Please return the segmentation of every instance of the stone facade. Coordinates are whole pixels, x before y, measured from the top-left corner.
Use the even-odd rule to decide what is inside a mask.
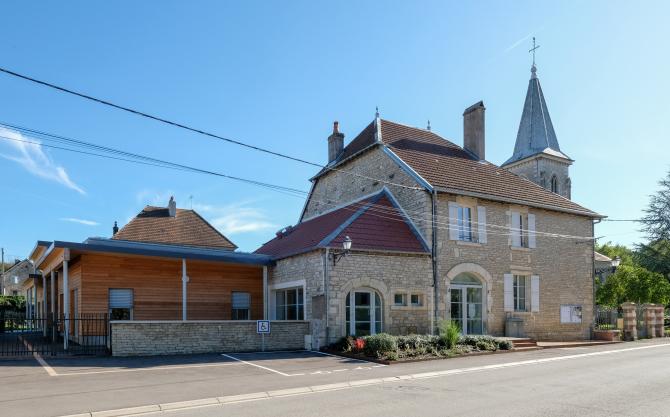
[[[541,186],[546,189],[553,191],[560,195],[569,199],[571,198],[571,180],[569,176],[569,167],[572,161],[561,159],[556,159],[544,157],[540,155],[537,155],[509,165],[505,167],[512,172],[529,180]],[[552,190],[552,177],[556,177],[557,191]]]
[[[392,186],[386,185],[389,190],[398,201],[416,227],[420,230],[423,235],[429,243],[432,233],[430,220],[431,206],[431,200],[429,194],[419,189],[415,180],[393,160],[378,146],[365,152],[343,164],[337,167],[337,171],[333,171],[318,178],[308,199],[301,221],[305,220],[366,196],[379,192],[386,184],[369,178],[379,178],[391,183],[408,187]]]
[[[450,318],[450,281],[463,271],[479,278],[485,293],[484,331],[494,335],[504,335],[505,321],[508,316],[521,317],[525,336],[541,339],[589,339],[593,315],[593,223],[589,217],[487,200],[440,193],[437,206],[437,258],[438,272],[437,319]],[[340,261],[328,275],[331,283],[328,310],[330,318],[329,329],[330,341],[344,334],[344,304],[347,292],[358,286],[373,287],[384,299],[384,330],[394,333],[429,332],[432,323],[429,307],[422,311],[407,308],[390,308],[394,291],[422,291],[426,303],[433,300],[431,257],[399,257],[395,255],[371,253],[360,257],[348,257]],[[385,185],[334,170],[319,177],[306,204],[303,219],[307,219],[381,189]],[[372,178],[383,178],[412,187],[419,185],[398,163],[378,147],[364,153],[339,167]],[[477,206],[486,207],[487,243],[480,243],[449,240],[449,201],[473,206],[473,230],[477,231]],[[512,274],[539,277],[539,312],[514,312],[504,310],[504,274]],[[431,195],[428,191],[395,186],[386,184],[427,242],[431,247]],[[323,263],[302,255],[297,259],[290,258],[279,261],[272,275],[272,282],[283,280],[287,270],[292,269],[291,279],[302,279],[299,270],[306,271],[307,281],[315,280],[314,284],[307,284],[308,290],[320,295],[319,285],[324,286]],[[513,248],[510,235],[511,210],[536,216],[536,248]],[[561,323],[561,306],[575,306],[581,313],[581,323]],[[567,164],[554,166],[564,183],[567,179]],[[307,304],[311,295],[306,295]],[[563,236],[577,236],[583,239]]]
[[[256,333],[256,321],[113,321],[111,325],[111,347],[113,356],[144,356],[232,352],[251,352],[264,350],[296,350],[305,348],[304,336],[310,334],[308,321],[271,321],[271,334],[262,337]]]
[[[22,289],[23,284],[26,279],[28,279],[33,267],[26,259],[14,265],[10,268],[6,270],[4,274],[0,278],[2,282],[0,286],[2,291],[1,295],[26,295]]]

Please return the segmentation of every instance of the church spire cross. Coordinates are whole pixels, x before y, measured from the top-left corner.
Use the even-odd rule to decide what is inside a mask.
[[[533,44],[533,49],[532,47],[529,51],[529,53],[532,53],[533,58],[533,62],[532,64],[534,68],[535,66],[535,55],[536,51],[540,46],[541,45],[536,45],[536,38],[534,37],[532,38]]]

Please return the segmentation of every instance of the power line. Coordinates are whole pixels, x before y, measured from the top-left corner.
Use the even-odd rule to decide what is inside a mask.
[[[25,75],[0,67],[0,72],[16,77],[72,95],[120,110],[163,123],[192,132],[264,153],[327,170],[340,172],[372,180],[381,182],[388,185],[405,188],[414,189],[423,189],[419,187],[414,187],[373,178],[360,174],[317,163],[254,145],[249,144],[241,141],[229,138],[157,116],[128,107],[110,102],[106,100],[97,98],[87,94],[79,92]]]

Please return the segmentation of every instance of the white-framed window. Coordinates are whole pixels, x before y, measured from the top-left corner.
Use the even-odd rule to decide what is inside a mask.
[[[527,311],[527,305],[526,303],[527,297],[526,293],[527,285],[526,285],[528,277],[523,275],[514,275],[513,280],[514,311],[521,312]]]
[[[275,320],[304,320],[304,291],[302,287],[298,287],[296,288],[292,288],[277,290],[275,292]]]
[[[540,312],[540,277],[536,275],[514,274],[504,274],[504,311],[509,312],[531,312],[536,313]]]
[[[510,213],[511,219],[510,231],[511,241],[511,247],[528,248],[536,248],[536,242],[535,232],[536,224],[536,216],[533,214],[524,213],[513,211]]]
[[[126,288],[109,288],[108,293],[109,314],[110,320],[133,320],[134,300],[134,290]]]
[[[410,298],[410,302],[411,306],[415,307],[422,306],[423,304],[423,295],[421,294],[411,294]]]
[[[563,324],[575,324],[582,323],[582,305],[560,305],[560,322]]]
[[[397,306],[406,306],[407,304],[407,295],[404,293],[395,293],[394,296],[394,305]]]
[[[450,226],[449,239],[454,240],[468,242],[473,242],[483,244],[487,243],[486,224],[486,208],[483,206],[474,206],[465,205],[454,202],[448,202],[449,212],[449,222]]]
[[[379,333],[383,331],[382,323],[383,311],[382,299],[376,291],[372,290],[360,289],[362,290],[354,290],[349,293],[346,298],[346,306],[345,323],[347,335],[362,336]]]
[[[233,320],[250,320],[250,293],[247,292],[233,291],[231,295],[231,303],[232,307],[231,318]]]

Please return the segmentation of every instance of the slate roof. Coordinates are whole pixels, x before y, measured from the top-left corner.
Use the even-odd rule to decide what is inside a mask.
[[[238,247],[218,231],[195,211],[184,209],[176,209],[175,218],[169,215],[168,208],[151,206],[146,206],[140,213],[114,235],[111,239],[118,240],[188,246],[234,250]]]
[[[497,201],[510,202],[594,217],[602,216],[509,171],[486,161],[480,161],[462,148],[431,131],[401,124],[382,119],[377,119],[371,123],[345,147],[341,155],[334,164],[324,169],[312,179],[317,179],[331,168],[343,163],[357,154],[377,146],[385,146],[412,170],[431,186],[441,192],[450,192],[456,194],[473,195]],[[377,141],[377,125],[380,126],[381,142]]]
[[[276,237],[258,249],[253,253],[271,255],[275,260],[320,248],[342,248],[342,243],[348,235],[352,240],[352,250],[371,250],[428,254],[429,250],[419,233],[403,214],[388,191],[383,190],[377,194],[302,222],[277,233]]]
[[[534,65],[531,69],[532,74],[530,79],[514,150],[513,156],[501,165],[504,166],[538,154],[544,154],[569,160],[572,160],[561,151],[551,120],[539,80],[536,75],[536,68]]]
[[[607,256],[596,251],[594,251],[594,258],[596,262],[610,262],[613,260]]]

